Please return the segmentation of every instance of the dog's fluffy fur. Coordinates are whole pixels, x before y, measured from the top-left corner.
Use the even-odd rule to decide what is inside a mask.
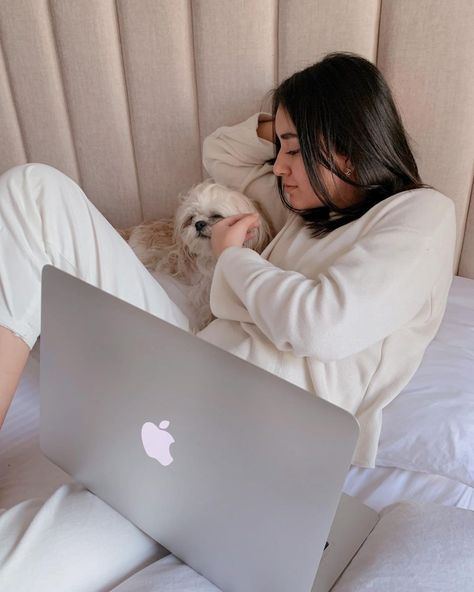
[[[223,218],[237,214],[258,212],[260,216],[260,225],[256,230],[253,237],[245,242],[243,246],[262,252],[271,239],[273,233],[270,225],[255,202],[239,192],[208,180],[191,188],[190,191],[180,197],[175,217],[142,224],[129,229],[119,230],[120,234],[128,243],[145,266],[152,271],[163,271],[190,286],[188,297],[197,308],[197,322],[192,331],[198,331],[207,325],[213,318],[210,308],[210,287],[216,261],[211,248],[210,234],[212,225]]]

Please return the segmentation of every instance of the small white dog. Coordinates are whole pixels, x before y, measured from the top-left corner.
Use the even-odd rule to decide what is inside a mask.
[[[254,230],[253,236],[243,245],[260,253],[271,240],[273,233],[269,223],[263,216],[257,204],[241,193],[216,183],[209,179],[191,188],[186,194],[180,197],[175,217],[144,224],[128,229],[119,231],[145,266],[152,271],[162,271],[189,285],[188,299],[197,308],[197,324],[191,328],[195,332],[206,326],[213,318],[210,308],[210,288],[216,260],[212,251],[210,238],[212,226],[221,219],[237,214],[258,212],[260,216],[260,226]]]

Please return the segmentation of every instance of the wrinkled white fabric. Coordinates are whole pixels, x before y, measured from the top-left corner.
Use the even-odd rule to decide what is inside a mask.
[[[81,487],[69,484],[61,486],[46,502],[36,499],[25,501],[0,514],[0,590],[7,592],[94,592],[110,590],[130,575],[156,559],[158,548],[154,541],[94,495]]]
[[[399,592],[403,591],[418,592],[471,592],[474,588],[474,512],[457,508],[450,508],[433,504],[418,504],[414,502],[402,502],[386,509],[376,526],[332,590],[332,592]]]
[[[141,263],[127,244],[88,199],[76,183],[58,170],[44,164],[29,164],[12,168],[0,177],[0,325],[7,327],[19,336],[32,348],[40,332],[41,290],[41,270],[45,264],[51,264],[185,330],[189,328],[188,319]],[[38,499],[23,502],[0,514],[0,590],[20,592],[88,592],[107,591],[157,557],[157,545],[145,534],[95,496],[78,486],[64,485],[44,502]]]
[[[89,200],[74,181],[56,169],[45,164],[28,164],[15,167],[0,175],[0,325],[7,327],[24,340],[31,349],[40,333],[41,273],[44,264],[50,264],[184,329],[188,329],[188,320],[139,260],[128,245]]]

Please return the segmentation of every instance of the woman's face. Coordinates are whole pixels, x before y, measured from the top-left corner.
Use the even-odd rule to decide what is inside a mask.
[[[292,206],[298,209],[308,209],[320,207],[324,205],[313,190],[304,166],[295,126],[287,113],[282,107],[278,107],[275,120],[275,131],[281,143],[281,147],[273,168],[274,175],[282,177],[284,189]],[[318,170],[318,175],[327,188],[334,202],[342,208],[356,202],[356,188],[346,183],[320,164]],[[353,168],[349,160],[342,155],[336,154],[335,159],[337,164],[342,171]]]

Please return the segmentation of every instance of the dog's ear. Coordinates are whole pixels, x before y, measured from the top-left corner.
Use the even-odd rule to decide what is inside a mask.
[[[183,241],[180,236],[178,236],[175,247],[176,263],[176,274],[180,277],[184,279],[190,278],[192,274],[196,269],[195,255],[191,254],[189,250]]]
[[[193,187],[193,189],[203,190],[205,188],[210,185],[215,183],[214,179],[210,177],[203,181],[196,183]]]
[[[196,192],[201,192],[207,187],[215,182],[213,178],[208,178],[203,181],[198,182],[194,184],[188,189],[179,193],[178,198],[178,204],[180,205],[187,201],[192,194]]]
[[[184,204],[188,199],[190,195],[190,190],[189,190],[179,193],[177,197],[176,204],[176,208],[174,213],[175,217],[175,226],[179,218],[182,218],[181,211],[184,205]]]
[[[158,262],[157,269],[169,274],[178,279],[186,281],[190,278],[196,267],[194,259],[181,239],[179,237],[167,250],[166,255]]]

